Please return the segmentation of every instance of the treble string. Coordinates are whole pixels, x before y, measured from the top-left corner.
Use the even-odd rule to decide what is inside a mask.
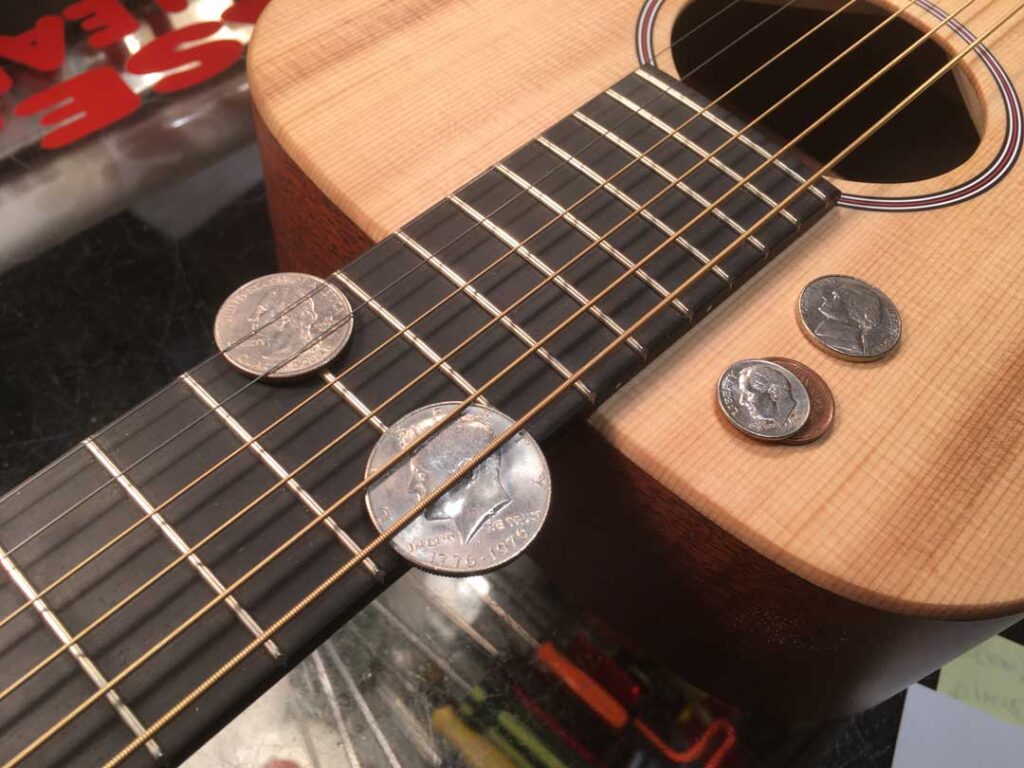
[[[177,558],[173,560],[102,614],[67,642],[64,647],[60,647],[53,651],[50,656],[42,660],[34,667],[8,686],[0,695],[1,700],[57,657],[73,644],[103,623],[122,608],[144,592],[167,573],[233,524],[280,487],[290,478],[297,475],[354,432],[371,418],[397,399],[446,361],[454,356],[501,319],[501,315],[494,318],[464,340],[447,354],[443,359],[439,360],[401,388],[364,417],[355,423],[307,459],[294,470],[269,488],[215,528],[194,544]],[[547,280],[541,282],[522,296],[501,314],[507,316],[519,306],[561,273],[568,269],[597,245],[595,244],[576,255]],[[748,127],[717,147],[709,156],[696,165],[686,170],[680,178],[685,177],[696,170],[716,152],[744,133]],[[643,207],[647,207],[674,186],[670,185],[646,202]],[[282,421],[318,393],[314,393],[310,397],[282,416],[278,421]],[[602,239],[606,239],[629,220],[632,215],[604,235]],[[550,226],[550,222],[528,238],[527,242]],[[672,134],[673,136],[695,117],[691,118]],[[659,141],[644,154],[648,154],[660,144]],[[716,207],[717,203],[713,203],[704,213]],[[609,183],[619,174],[615,174],[604,183]],[[596,189],[579,201],[577,205],[590,196]],[[843,55],[848,53],[856,46],[852,46]],[[357,366],[363,361],[359,361],[352,366]],[[816,73],[815,77],[821,74],[823,70]],[[865,35],[859,43],[869,36]],[[628,165],[618,173],[624,172]],[[806,85],[813,78],[801,85]],[[274,427],[273,423],[268,429]],[[752,175],[759,171],[755,170]],[[671,138],[671,135],[664,138]]]
[[[420,269],[426,266],[426,262],[419,262],[349,311],[340,316],[335,322],[319,335],[304,345],[290,356],[252,379],[239,389],[210,408],[102,483],[86,495],[76,500],[71,506],[5,551],[7,555],[12,555],[20,549],[64,519],[72,512],[153,455],[187,432],[233,399],[286,365],[303,353],[340,328],[357,312]],[[210,363],[264,330],[307,299],[311,298],[328,286],[321,283],[261,325],[191,369],[188,375],[193,375]],[[448,295],[433,307],[383,342],[362,360],[366,359],[397,339],[406,331],[444,304],[447,300],[464,291],[481,275],[498,264],[500,258]],[[601,139],[600,135],[590,140],[574,157],[568,158],[554,166],[526,188],[521,190],[492,212],[492,216],[499,212],[536,187],[552,174],[571,162]],[[769,21],[775,13],[756,24],[727,45],[681,76],[680,80],[685,80],[723,52]],[[742,0],[732,0],[729,4],[672,41],[657,54],[679,44]],[[235,456],[241,453],[264,434],[280,422],[275,422],[238,447],[208,471],[213,471]],[[155,393],[107,426],[96,437],[112,430],[121,422],[140,410],[162,393]],[[438,250],[442,252],[454,245],[466,235],[480,227],[480,223],[476,222],[468,227]],[[27,603],[0,622],[0,628],[31,604]],[[40,474],[47,472],[69,458],[73,451],[47,467]],[[157,514],[168,501],[147,515],[144,520]],[[330,387],[325,387],[309,396],[311,400]],[[51,585],[41,593],[41,597],[64,580]],[[609,130],[613,130],[627,120],[627,115]],[[779,10],[789,7],[795,0],[788,0]],[[578,201],[561,215],[563,216],[583,201]],[[649,106],[657,97],[656,93],[644,105]],[[117,541],[129,534],[131,530],[122,532]],[[109,547],[104,547],[96,555],[102,554]],[[74,573],[67,573],[64,578],[70,577]],[[300,408],[309,400],[299,404]],[[4,501],[6,497],[0,497],[0,502]],[[505,256],[515,252],[510,250]],[[81,568],[88,563],[80,563]],[[348,374],[348,369],[342,375]]]
[[[371,544],[319,588],[263,634],[261,636],[271,634],[332,584],[338,580],[356,564],[362,561],[384,541],[388,539],[420,511],[455,483],[478,461],[515,433],[530,419],[556,397],[577,381],[601,359],[651,317],[670,303],[697,279],[705,274],[743,242],[748,234],[756,229],[844,157],[912,99],[945,71],[962,58],[973,46],[962,53],[929,81],[908,97],[877,124],[857,142],[849,147],[810,179],[770,211],[738,238],[724,251],[691,276],[685,283],[674,291],[628,330],[621,335],[600,355],[571,377],[520,420],[517,425],[496,441],[470,464],[463,467],[463,472],[446,481],[442,489],[426,498],[413,510]],[[629,275],[635,271],[674,241],[680,235],[697,221],[691,220],[635,266],[557,327],[547,334],[516,360],[476,391],[450,414],[439,422],[434,429],[419,438],[385,464],[378,472],[364,480],[315,519],[305,528],[297,533],[227,589],[226,595],[242,584],[258,572],[317,523],[321,521],[368,484],[375,482],[382,474],[387,472],[420,444],[426,440],[437,430],[441,429],[461,412],[464,408],[498,380],[571,322]],[[223,594],[193,616],[122,671],[101,690],[100,695],[109,690],[117,683],[189,627],[225,596]],[[839,103],[766,161],[762,166],[751,173],[751,177],[764,168],[777,157],[789,149],[808,133],[816,128],[898,62],[902,57],[898,58],[878,71],[875,75]],[[31,745],[10,765],[14,764],[23,756],[29,753],[53,733],[58,731],[99,696],[93,696],[70,713]],[[191,700],[198,696],[232,667],[230,663],[221,672],[208,680],[206,684],[192,693],[196,694]],[[174,713],[172,712],[152,727],[151,733],[159,729]],[[733,189],[723,195],[722,200],[750,179],[743,180]],[[235,665],[252,650],[248,650],[235,657]],[[701,214],[705,214],[721,201],[720,199]],[[1009,19],[1008,15],[996,28]],[[942,23],[949,20],[952,16],[947,16]],[[928,33],[933,34],[938,25]],[[986,36],[996,29],[994,27]]]
[[[416,264],[361,302],[339,316],[326,330],[285,359],[251,379],[247,383],[188,423],[102,483],[55,517],[4,551],[9,557],[59,522],[143,462],[186,433],[235,398],[261,381],[269,377],[340,328],[358,311],[427,265],[423,262]],[[271,326],[305,301],[314,297],[328,286],[323,281],[262,323],[190,369],[189,376],[194,374]],[[687,79],[725,51],[765,24],[779,12],[793,4],[797,0],[788,0],[777,11],[754,25],[741,35],[681,76],[681,80]],[[659,53],[684,41],[742,0],[731,0],[731,2],[673,40]],[[126,419],[144,408],[163,393],[156,392],[103,428],[93,439],[109,432]],[[552,174],[571,161],[566,160],[554,166],[529,187],[518,192],[492,213],[497,213],[534,188]],[[33,480],[54,469],[83,448],[79,445],[35,475]],[[481,225],[475,222],[441,247],[442,251],[452,246]],[[580,155],[600,140],[599,135],[578,151]],[[382,347],[400,336],[401,332],[382,343]],[[1,503],[17,489],[0,496]],[[465,290],[463,285],[446,299]],[[658,96],[654,95],[646,104],[650,105]],[[243,451],[236,450],[231,457]],[[249,447],[247,442],[241,449]]]
[[[186,558],[222,532],[226,528],[240,518],[276,489],[280,484],[273,486],[211,532],[201,540],[195,543],[188,551],[183,553],[178,559],[167,564],[164,569],[158,572],[145,582],[82,630],[79,634],[68,642],[64,648],[59,648],[52,653],[50,657],[39,662],[36,667],[31,670],[9,686],[0,695],[1,699],[46,665],[80,638],[84,636],[108,619],[112,615],[122,608]],[[333,440],[296,469],[290,476],[296,475],[345,438],[364,422],[358,422]],[[398,392],[378,407],[378,411],[386,406],[417,382],[432,369],[428,369],[419,377],[410,382]],[[458,351],[469,343],[493,324],[494,321],[480,329],[449,353],[448,357],[455,355]],[[505,311],[510,312],[520,303],[525,300],[542,286],[537,286]],[[575,256],[573,260],[563,266],[562,270],[567,269],[594,246]],[[732,192],[732,190],[724,194],[720,200],[713,203],[703,212],[701,216],[716,207],[718,203]],[[650,205],[653,201],[673,187],[671,185],[645,203],[645,207]],[[688,175],[700,167],[701,163],[688,169],[682,176]],[[716,152],[729,143],[730,139],[715,149],[712,154]],[[751,177],[757,174],[762,168],[758,168],[751,173]],[[605,239],[619,227],[617,227],[605,234]],[[690,223],[690,227],[701,218],[699,216]],[[744,184],[749,178],[741,181],[738,186]],[[743,133],[741,132],[732,138],[736,138]],[[766,167],[771,158],[762,167]],[[369,414],[366,418],[370,418],[374,414]],[[618,225],[624,225],[625,220]],[[904,55],[910,52],[907,50]],[[817,74],[822,74],[820,70]]]
[[[246,646],[202,682],[125,747],[104,764],[103,768],[115,768],[206,692],[366,557],[388,541],[427,508],[456,485],[481,462],[520,432],[527,424],[628,338],[664,309],[696,280],[708,273],[715,263],[743,244],[748,236],[840,162],[949,71],[969,53],[999,29],[1023,8],[1022,4],[1017,6],[950,60],[800,185],[783,200],[735,239],[724,250],[646,313],[584,365],[510,426],[483,449],[378,536],[357,555],[347,562]],[[464,403],[463,407],[473,401],[471,396]]]
[[[39,592],[37,598],[41,599],[86,567],[109,550],[200,482],[221,468],[236,456],[242,453],[263,436],[288,419],[320,395],[331,388],[333,384],[329,382],[313,392],[304,399],[218,461],[147,513],[49,584]],[[857,0],[847,0],[846,3],[777,53],[705,107],[693,115],[671,134],[665,136],[648,149],[647,154],[672,138],[691,122],[699,117],[769,66],[823,26]],[[375,348],[344,370],[337,378],[346,376],[388,345],[401,337],[406,332],[464,290],[508,257],[516,253],[517,249],[512,248],[504,253],[467,280],[465,284],[450,292],[408,324],[401,328]],[[437,369],[466,345],[504,316],[506,316],[534,293],[557,278],[575,263],[575,258],[541,281],[533,290],[491,321],[457,348],[451,351],[442,359],[435,363],[393,397],[379,406],[360,420],[348,431],[339,437],[332,445],[371,419],[396,397],[423,378]],[[528,243],[555,224],[638,162],[642,161],[643,156],[633,159],[625,166],[589,192],[552,220],[530,235],[522,244]],[[137,460],[84,498],[78,501],[58,517],[62,518],[72,510],[83,503],[116,479],[127,472],[191,427],[216,410],[213,408]],[[286,364],[292,359],[317,343],[347,321],[347,316],[299,349],[292,357],[278,364],[272,371]],[[571,158],[557,165],[526,189],[516,195],[497,209],[499,211],[540,183],[549,175],[575,158]],[[277,482],[266,491],[268,495],[282,486],[300,472],[308,464],[304,464]],[[32,605],[32,601],[26,601],[13,612],[0,621],[0,629]],[[207,539],[196,544],[187,552],[167,566],[167,570],[172,569],[205,543]],[[606,130],[587,144],[578,154],[582,154],[586,149],[594,144],[630,117],[627,115],[613,127]],[[671,43],[664,50],[684,39],[712,19],[708,19]],[[442,248],[442,252],[460,239],[464,235],[478,227],[478,223],[471,226],[447,245]],[[240,390],[227,398],[216,406],[218,408],[245,390],[256,381],[248,383]],[[261,496],[245,508],[244,512],[249,510],[266,496]],[[405,273],[407,275],[426,264],[422,262]],[[378,292],[378,296],[395,284],[397,280]],[[703,63],[686,73],[685,78],[701,67]],[[310,460],[317,458],[331,446],[327,446]],[[4,698],[10,690],[0,691],[0,699]],[[656,93],[645,104],[650,105],[657,97]],[[771,16],[758,23],[755,28],[767,22]],[[783,8],[792,4],[796,0],[789,0]],[[162,571],[153,580],[163,575],[167,571]],[[240,514],[228,522],[234,522]],[[44,529],[56,522],[52,521]],[[223,529],[217,529],[213,535]],[[31,538],[40,533],[37,531]],[[150,585],[151,581],[143,587]]]

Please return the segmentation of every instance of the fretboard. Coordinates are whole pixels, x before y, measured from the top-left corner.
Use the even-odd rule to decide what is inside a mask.
[[[287,386],[252,383],[218,357],[201,366],[0,500],[0,620],[34,601],[0,629],[0,691],[66,644],[70,648],[0,701],[0,765],[92,695],[96,702],[22,763],[33,766],[100,766],[295,604],[375,536],[359,493],[238,589],[233,582],[362,480],[368,453],[387,426],[416,406],[465,398],[668,239],[673,242],[479,397],[516,419],[734,242],[814,172],[793,156],[775,160],[678,238],[672,235],[776,152],[777,146],[754,129],[735,139],[743,124],[717,107],[689,122],[683,131],[662,142],[708,102],[661,72],[645,69],[632,74],[402,228],[333,277],[355,307],[355,330],[345,355],[315,377]],[[575,384],[528,426],[539,440],[590,410],[815,222],[836,200],[837,189],[818,180],[775,214]],[[126,760],[127,765],[179,762],[404,569],[391,550],[379,550],[309,607]],[[138,657],[217,597],[228,595],[143,666],[97,696]],[[133,532],[55,588],[49,586],[133,524]],[[182,561],[92,630],[84,630],[176,560]],[[187,558],[184,553],[248,505],[251,509]],[[270,424],[322,387],[325,391],[257,440]],[[429,367],[445,362],[378,412],[378,407]],[[348,429],[352,432],[299,473],[294,471]],[[506,316],[504,310],[558,271],[555,277]],[[493,325],[454,355],[450,352],[489,322]],[[397,333],[397,338],[350,371],[352,365]],[[182,495],[179,489],[224,462]],[[409,323],[439,302],[441,306],[410,328]],[[561,267],[589,248],[588,253],[562,272]]]

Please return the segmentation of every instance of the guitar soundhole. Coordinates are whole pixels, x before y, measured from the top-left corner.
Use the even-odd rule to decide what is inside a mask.
[[[968,104],[978,102],[969,83],[953,69],[835,168],[834,174],[847,179],[869,182],[907,182],[930,178],[956,168],[970,157],[980,142],[980,118]],[[672,54],[680,75],[701,67],[685,81],[714,99],[842,5],[836,0],[827,0],[806,8],[795,4],[783,10],[705,66],[699,65],[777,10],[778,4],[742,0],[674,47]],[[858,40],[892,12],[861,1],[832,20],[767,69],[722,101],[737,116],[749,120],[762,113]],[[921,28],[896,18],[760,123],[783,140],[791,139],[924,34]],[[931,38],[798,144],[801,150],[820,163],[828,161],[951,58],[949,52]],[[672,40],[678,40],[722,8],[721,0],[695,0],[684,8],[673,27]]]

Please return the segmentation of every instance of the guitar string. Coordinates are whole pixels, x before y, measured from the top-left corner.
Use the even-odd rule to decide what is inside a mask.
[[[88,626],[80,631],[79,635],[73,638],[63,647],[56,650],[47,658],[39,662],[36,667],[28,672],[0,693],[0,701],[25,680],[62,653],[73,643],[102,623],[136,597],[144,592],[153,584],[186,559],[219,535],[224,530],[242,517],[280,487],[289,479],[296,476],[356,430],[376,414],[410,389],[417,383],[428,375],[445,361],[451,358],[500,319],[500,317],[492,320],[479,329],[448,353],[443,359],[436,362],[376,407],[374,411],[365,416],[332,440],[285,477],[267,489],[237,512],[203,537],[174,560],[165,565],[163,569],[154,574],[145,582],[99,617]],[[760,116],[757,121],[786,101],[796,93],[826,71],[868,38],[883,25],[878,27],[862,37],[842,54],[816,73],[797,88]],[[504,316],[511,313],[517,306],[526,300],[548,282],[543,281],[525,294],[503,312]],[[568,269],[594,247],[596,243],[586,249],[560,268],[559,273]],[[305,400],[296,405],[292,410],[281,416],[275,424],[287,418],[311,399],[317,395],[315,393]],[[716,152],[744,133],[750,126],[750,124],[736,135],[714,149],[705,161],[710,159]],[[649,205],[663,194],[674,187],[669,186],[646,202],[645,207]],[[680,178],[684,178],[702,166],[704,161],[686,170]],[[625,224],[629,217],[604,235],[605,239],[616,230]],[[549,226],[550,223],[529,237],[527,242]],[[885,20],[889,21],[895,18],[898,11]],[[619,174],[615,174],[605,182],[609,183]],[[650,148],[646,154],[650,153],[660,142]],[[685,122],[684,126],[697,116],[693,116]],[[708,210],[715,208],[717,203],[710,205]],[[137,522],[129,531],[141,524]],[[158,507],[151,515],[159,512]],[[352,366],[358,365],[363,361],[359,361]],[[101,553],[104,548],[99,552],[89,558]],[[72,575],[70,571],[65,577]],[[550,278],[557,277],[557,273]],[[907,7],[913,4],[908,2]]]
[[[243,453],[253,444],[320,395],[332,388],[333,384],[328,383],[313,392],[302,401],[227,454],[206,470],[125,529],[52,582],[39,592],[37,599],[41,599],[121,541],[178,498],[239,454]],[[395,340],[401,338],[403,334],[442,306],[500,263],[506,258],[516,253],[516,249],[510,249],[465,281],[465,285],[460,286],[442,298],[435,304],[365,355],[342,372],[337,378],[341,378],[347,375]],[[721,95],[714,101],[689,118],[679,129],[660,140],[648,150],[648,153],[667,141],[671,140],[685,126],[705,113],[730,94],[813,33],[857,0],[848,0],[845,4],[806,32]],[[216,409],[206,412],[190,424],[161,443],[107,481],[84,498],[77,501],[54,520],[33,534],[31,538],[57,522],[104,488],[163,447]],[[596,188],[589,192],[552,220],[524,240],[523,244],[528,243],[544,231],[562,219],[576,208],[642,159],[646,155],[633,159],[623,168],[605,180]],[[500,210],[540,183],[550,174],[572,161],[568,160],[560,163],[536,182],[497,209]],[[297,355],[319,342],[322,338],[347,321],[347,316],[319,336],[312,340],[295,353]],[[0,621],[0,629],[30,607],[34,602],[26,601],[13,612]],[[533,293],[532,292],[507,309],[477,333],[481,333],[506,316]],[[557,278],[573,264],[563,265],[534,288],[539,290]],[[361,426],[378,413],[393,400],[389,399],[364,417],[352,427],[353,430]],[[267,490],[268,494],[280,488],[302,470],[301,466],[280,480]],[[437,369],[462,348],[461,346],[438,361],[420,375],[424,377]],[[627,116],[590,142],[579,152],[582,153],[631,116]],[[474,224],[440,250],[438,255],[468,232],[476,229],[479,224]],[[233,397],[245,390],[254,382],[250,382],[240,390],[217,405],[218,408]],[[398,281],[396,280],[377,294],[383,293]],[[650,105],[659,95],[655,95],[645,104]],[[471,342],[477,336],[473,336],[465,342]],[[7,552],[8,556],[14,552],[16,548]],[[202,545],[197,543],[192,551]],[[177,559],[169,568],[178,564]],[[287,359],[278,366],[287,364]],[[420,267],[414,267],[408,274]],[[667,50],[674,42],[662,50]],[[419,378],[408,385],[418,382]],[[396,392],[393,398],[401,394]],[[187,557],[189,553],[185,553],[182,557]],[[762,24],[768,19],[762,19]]]
[[[186,557],[199,549],[255,506],[264,499],[280,485],[278,484],[266,491],[232,516],[215,529],[207,534],[203,539],[197,542],[177,560],[167,564],[161,571],[153,575],[148,581],[141,585],[133,592],[98,618],[78,635],[69,642],[75,642],[79,637],[83,636],[100,624],[137,596],[146,590],[153,583],[172,569]],[[292,477],[300,472],[315,461],[332,447],[346,437],[360,425],[355,424],[328,444],[307,460],[292,473]],[[423,377],[428,372],[425,372],[409,383],[385,402],[378,407],[382,408],[398,397]],[[25,677],[31,676],[36,671],[47,664],[53,658],[60,654],[64,649],[59,649],[49,658],[44,660],[33,670],[27,673]],[[460,347],[452,351],[449,355],[454,355],[461,347],[466,345],[476,336],[483,332],[487,328],[482,328],[468,339],[464,341]],[[17,682],[13,684],[0,695],[2,699],[25,678],[24,677]],[[682,175],[687,175],[695,170],[699,165],[689,169]],[[717,204],[717,202],[711,205],[708,209],[714,208]],[[753,171],[751,176],[755,175],[760,169]],[[579,254],[574,258],[579,259],[583,254]],[[722,144],[715,151],[722,148],[726,144]],[[515,308],[513,306],[506,311],[510,311]],[[657,194],[652,200],[658,198]],[[924,42],[922,41],[917,44],[919,45]],[[662,190],[663,194],[667,190]],[[744,184],[741,180],[740,185]],[[731,194],[727,192],[726,195]]]
[[[76,509],[116,482],[149,458],[180,437],[235,398],[273,374],[330,335],[344,326],[356,313],[418,271],[426,267],[426,262],[420,262],[342,315],[325,331],[288,357],[254,378],[172,434],[115,474],[108,478],[86,495],[78,499],[68,508],[5,551],[10,556],[61,521]],[[189,375],[194,375],[211,363],[271,326],[301,304],[328,287],[327,281],[319,284],[262,324],[190,369]],[[683,75],[679,80],[684,81],[797,1],[788,0],[771,15],[761,20]],[[569,164],[601,140],[600,134],[591,140],[570,159],[561,160],[525,189],[519,191],[490,214],[499,212],[534,189],[552,174]],[[90,438],[95,440],[110,432],[126,419],[143,409],[161,394],[162,390],[141,401]],[[669,43],[663,51],[680,44],[742,0],[731,0],[730,3]],[[0,504],[26,483],[36,480],[82,450],[84,446],[80,444],[0,498]],[[463,237],[483,226],[477,222],[468,227],[438,250],[443,251],[458,243]],[[453,292],[449,298],[463,292],[467,286],[473,284],[471,280]],[[403,335],[400,331],[380,345],[386,345]],[[648,106],[659,97],[656,93],[643,106]],[[628,116],[607,130],[613,131],[626,120]]]
[[[389,540],[406,525],[463,479],[482,461],[516,435],[533,419],[584,375],[621,344],[633,333],[670,305],[673,297],[677,297],[698,277],[697,272],[668,296],[663,299],[583,366],[569,379],[562,383],[479,452],[369,544],[360,554],[348,561],[238,653],[210,675],[131,742],[104,764],[103,768],[115,768],[220,680],[366,557]],[[747,237],[779,210],[840,162],[949,71],[969,53],[1006,23],[1024,7],[1023,3],[1018,5],[934,73],[811,176],[757,222],[727,246],[728,251],[743,245]],[[710,263],[702,268],[705,275],[713,267]],[[473,401],[471,396],[464,403],[464,407]]]
[[[800,186],[783,201],[770,211],[732,243],[729,247],[691,276],[688,280],[632,326],[630,331],[623,333],[598,356],[593,359],[530,411],[519,420],[515,429],[508,431],[468,464],[463,467],[443,484],[443,488],[431,494],[421,502],[398,522],[390,528],[357,556],[351,560],[339,571],[281,619],[268,632],[275,631],[331,585],[358,563],[364,559],[384,541],[388,539],[419,512],[464,476],[481,459],[518,431],[521,426],[546,407],[554,398],[563,393],[584,374],[632,333],[634,329],[640,327],[658,312],[667,306],[691,284],[709,271],[729,253],[745,241],[746,237],[774,215],[778,211],[837,163],[900,109],[966,54],[966,51],[932,77],[929,82],[921,86],[888,115],[857,142],[842,153],[829,164]],[[372,476],[366,478],[304,529],[297,532],[293,537],[232,585],[230,590],[235,589],[256,573],[320,521],[359,491],[388,471],[435,432],[457,417],[460,412],[483,392],[537,349],[587,309],[586,305],[535,344],[520,357],[496,375],[488,382],[477,390],[448,416],[441,420],[432,430],[415,441],[390,460]],[[923,41],[918,41],[897,58],[883,67],[854,91],[834,106],[781,149],[760,168],[750,173],[751,177],[793,146],[798,141],[823,123],[906,56]],[[213,605],[221,601],[219,597],[196,614],[137,659],[106,685],[101,693],[111,689],[114,685],[130,673],[201,617]],[[16,758],[12,765],[31,752],[37,746],[72,720],[98,696],[94,696],[84,702],[39,738]],[[695,220],[691,220],[650,254],[632,270],[603,291],[602,295],[608,292],[624,278],[673,242],[675,238],[692,226]],[[939,27],[952,17],[948,15],[943,21],[929,32],[930,37]],[[235,657],[236,665],[251,651],[246,651]],[[592,306],[601,296],[599,295],[587,303]],[[154,727],[158,730],[166,720],[162,720]],[[204,689],[197,689],[196,696],[201,695]],[[738,189],[746,181],[739,182]],[[732,190],[723,196],[730,194]]]

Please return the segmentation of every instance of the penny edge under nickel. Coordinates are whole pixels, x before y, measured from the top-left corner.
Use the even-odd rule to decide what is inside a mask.
[[[767,357],[763,359],[784,367],[800,380],[808,394],[810,409],[806,423],[795,435],[775,441],[786,445],[802,445],[814,442],[826,436],[831,430],[835,414],[835,399],[830,387],[821,375],[809,366],[796,360],[782,357]]]

